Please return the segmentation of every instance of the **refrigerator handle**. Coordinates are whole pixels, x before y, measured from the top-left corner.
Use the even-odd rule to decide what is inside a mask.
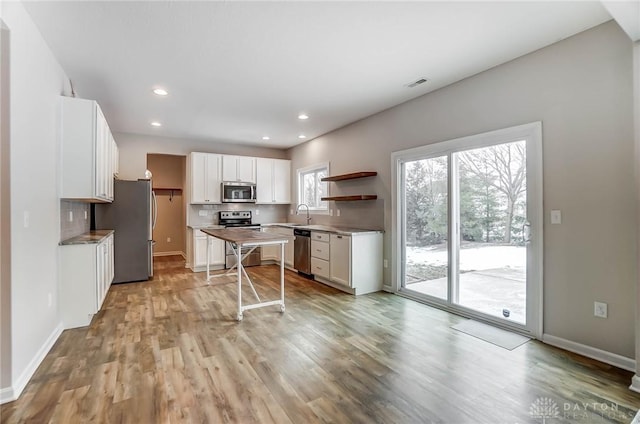
[[[153,203],[153,220],[152,229],[155,229],[156,226],[158,209],[157,204],[157,199],[156,195],[154,191],[152,191]]]

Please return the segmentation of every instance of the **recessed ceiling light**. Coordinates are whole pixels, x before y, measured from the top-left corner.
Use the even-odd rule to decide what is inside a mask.
[[[160,122],[154,121],[149,124],[152,126],[156,127],[160,127],[163,125]]]
[[[268,136],[264,136],[263,135],[262,140],[270,140],[270,137]]]
[[[157,88],[153,90],[154,94],[155,94],[159,96],[167,96],[168,94],[168,93],[165,89],[159,88]]]
[[[303,113],[302,113],[298,115],[298,119],[303,120],[305,120],[309,118],[309,116]]]
[[[297,137],[300,139],[305,139],[306,137],[306,136],[302,134]]]

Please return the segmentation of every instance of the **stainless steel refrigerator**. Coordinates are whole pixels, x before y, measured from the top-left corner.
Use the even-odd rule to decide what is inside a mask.
[[[113,283],[121,283],[147,280],[153,276],[153,242],[152,237],[156,211],[154,195],[150,180],[127,181],[123,180],[114,180],[114,199],[112,203],[100,204],[95,204],[95,229],[114,229],[114,251],[115,273]]]

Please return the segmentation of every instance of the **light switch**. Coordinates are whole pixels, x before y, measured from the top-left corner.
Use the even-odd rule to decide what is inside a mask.
[[[73,211],[69,211],[68,218],[69,222],[72,222],[73,220]]]
[[[551,210],[551,216],[550,214],[551,224],[561,224],[562,221],[561,212],[560,210]]]

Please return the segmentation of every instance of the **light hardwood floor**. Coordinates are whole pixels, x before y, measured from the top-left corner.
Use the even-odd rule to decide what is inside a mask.
[[[235,321],[236,287],[223,278],[207,286],[203,273],[191,274],[179,257],[157,258],[155,281],[111,286],[103,309],[88,328],[65,330],[17,401],[1,406],[2,423],[35,422],[163,423],[176,422],[211,423],[305,423],[324,422],[347,423],[538,423],[573,422],[577,423],[612,422],[629,423],[640,406],[640,395],[627,390],[632,374],[531,340],[511,352],[449,328],[463,319],[386,292],[354,297],[287,272],[286,311],[283,315],[276,306],[247,311],[242,322]],[[248,268],[261,295],[277,298],[278,267],[268,266]]]

